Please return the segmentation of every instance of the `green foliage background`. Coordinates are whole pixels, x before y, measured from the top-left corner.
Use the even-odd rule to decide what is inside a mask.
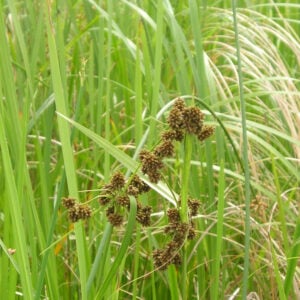
[[[0,251],[0,294],[3,299],[236,299],[253,296],[262,299],[299,299],[299,243],[300,233],[299,210],[300,111],[299,70],[300,51],[299,24],[300,6],[297,1],[278,3],[271,1],[150,1],[63,1],[3,1],[0,5]],[[141,201],[153,207],[152,226],[143,228],[136,225],[134,200],[125,227],[112,229],[97,201],[101,188],[116,170],[128,175],[138,167],[138,152],[143,148],[152,149],[158,142],[159,133],[166,127],[166,117],[174,99],[180,96],[189,104],[195,103],[206,115],[206,122],[216,127],[216,134],[204,143],[193,140],[176,148],[176,158],[168,159],[164,181],[152,186],[153,191]],[[196,240],[185,245],[184,268],[169,267],[167,271],[154,270],[151,252],[165,243],[163,228],[167,222],[164,211],[175,204],[173,194],[180,194],[183,189],[202,202],[201,209],[195,220],[198,234]],[[68,195],[93,207],[93,216],[86,222],[70,223],[60,200]],[[188,180],[182,180],[186,164],[190,167]],[[191,157],[184,156],[191,149]]]

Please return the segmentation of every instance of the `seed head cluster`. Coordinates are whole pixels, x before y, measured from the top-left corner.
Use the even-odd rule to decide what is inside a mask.
[[[204,119],[204,115],[199,108],[194,106],[190,107],[186,107],[184,101],[180,98],[175,101],[173,108],[171,110],[167,121],[170,127],[173,131],[172,134],[177,136],[176,140],[181,140],[182,133],[193,134],[197,136],[200,141],[204,140],[211,136],[214,132],[214,127],[203,124]],[[170,132],[166,134],[170,136]]]
[[[172,208],[167,210],[167,214],[169,223],[164,229],[164,233],[172,237],[171,241],[167,243],[165,247],[161,249],[157,249],[153,251],[153,255],[154,263],[155,267],[161,270],[166,269],[168,265],[173,264],[177,266],[181,264],[180,248],[184,245],[186,238],[190,240],[196,238],[196,231],[194,227],[194,224],[191,220],[187,223],[181,221],[180,212],[178,208]]]
[[[147,206],[143,206],[139,201],[139,195],[150,191],[150,187],[146,183],[142,181],[140,177],[136,175],[134,175],[126,181],[124,176],[121,172],[116,172],[111,178],[110,182],[103,186],[102,193],[99,197],[99,205],[106,207],[106,215],[108,220],[113,226],[118,227],[123,225],[124,220],[124,216],[130,208],[130,200],[129,196],[135,197],[137,204],[137,212],[136,219],[141,225],[146,226],[150,226],[150,220],[152,208]],[[147,156],[147,153],[144,154]]]
[[[197,215],[198,213],[199,208],[201,203],[200,203],[198,199],[194,199],[190,198],[188,200],[188,204],[190,217],[193,217]]]
[[[161,135],[160,143],[154,148],[153,152],[146,150],[141,150],[139,157],[142,163],[141,171],[148,176],[150,181],[156,184],[161,178],[161,170],[164,165],[162,161],[166,157],[173,157],[175,149],[174,145],[174,141],[182,141],[185,134],[195,134],[201,141],[209,137],[213,132],[213,127],[203,125],[204,115],[199,108],[194,106],[190,107],[186,107],[184,100],[179,97],[174,103],[174,105],[169,114],[167,121],[169,129],[163,132]]]
[[[159,142],[151,152],[144,149],[140,151],[139,157],[141,164],[141,172],[147,176],[150,182],[157,183],[162,177],[162,173],[164,166],[164,158],[174,157],[175,151],[175,142],[183,142],[185,135],[195,135],[200,141],[204,141],[214,133],[214,127],[204,124],[204,114],[197,106],[186,107],[184,99],[178,98],[175,102],[167,118],[168,127],[160,136]],[[139,200],[139,196],[150,191],[150,187],[137,175],[133,175],[127,180],[122,172],[117,172],[112,175],[109,182],[103,186],[99,198],[99,205],[105,207],[107,220],[114,226],[118,227],[122,226],[127,213],[130,208],[130,197],[135,197],[137,204],[136,220],[143,226],[150,226],[151,220],[152,206],[144,206]],[[178,208],[171,208],[167,210],[168,225],[164,227],[164,233],[169,240],[162,249],[157,249],[153,251],[154,264],[157,269],[164,270],[171,264],[177,266],[181,264],[181,249],[187,239],[190,240],[196,238],[196,232],[195,225],[192,219],[197,215],[201,203],[196,199],[188,198],[188,221],[183,223],[180,213],[180,199],[178,203]],[[69,219],[73,222],[83,219],[87,219],[92,215],[92,210],[88,205],[77,203],[75,199],[71,198],[63,198],[63,205],[68,211]]]
[[[75,199],[70,197],[68,198],[63,198],[63,204],[68,211],[68,215],[71,222],[76,222],[82,219],[83,220],[90,218],[92,214],[92,210],[91,209],[88,205],[84,204],[77,203]]]

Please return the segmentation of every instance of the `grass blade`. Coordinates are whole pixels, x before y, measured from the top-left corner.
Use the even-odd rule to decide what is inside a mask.
[[[126,254],[126,252],[131,241],[134,227],[135,225],[135,221],[137,208],[136,201],[134,197],[130,196],[130,208],[127,226],[126,226],[125,230],[125,234],[121,245],[117,255],[111,267],[109,272],[104,280],[103,284],[100,288],[97,294],[96,298],[98,299],[102,299],[106,291],[109,287],[112,279],[116,274],[119,267]]]
[[[250,172],[248,160],[248,142],[247,133],[246,110],[246,105],[244,97],[243,80],[241,56],[240,51],[239,36],[237,14],[237,8],[236,1],[232,0],[232,6],[234,25],[235,40],[237,61],[238,67],[239,92],[240,98],[240,105],[242,124],[242,140],[243,146],[242,150],[243,154],[244,172],[245,180],[245,243],[244,265],[243,276],[242,299],[246,299],[247,296],[249,273],[250,242],[251,227],[250,218],[250,200],[251,195],[250,178]]]

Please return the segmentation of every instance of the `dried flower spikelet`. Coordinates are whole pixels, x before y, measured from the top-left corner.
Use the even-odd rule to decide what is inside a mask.
[[[80,220],[81,216],[80,207],[80,205],[76,203],[72,208],[70,208],[68,212],[69,218],[71,221],[72,222],[74,223]]]
[[[171,129],[175,130],[179,130],[184,129],[184,125],[183,112],[180,110],[176,108],[173,108],[170,112],[167,121]]]
[[[196,216],[198,214],[198,210],[201,204],[197,199],[190,199],[192,198],[188,199],[188,205],[190,213],[190,216]]]
[[[192,226],[190,226],[188,231],[187,238],[187,239],[191,240],[195,238],[196,236],[196,231],[194,227]]]
[[[130,195],[135,196],[135,197],[139,195],[140,193],[138,188],[132,185],[129,185],[127,191],[128,195]]]
[[[161,136],[164,141],[168,140],[171,141],[182,141],[184,137],[184,131],[180,129],[175,130],[171,129],[171,130],[164,131]]]
[[[189,228],[189,224],[185,223],[179,223],[176,227],[175,235],[173,240],[179,244],[183,244],[184,241],[187,235]]]
[[[150,221],[152,209],[152,207],[148,206],[144,206],[146,207],[139,208],[136,217],[136,219],[141,225],[146,226],[150,226]]]
[[[109,214],[107,217],[109,221],[112,225],[113,226],[118,227],[122,225],[123,223],[123,216],[117,213],[111,213],[113,214]]]
[[[176,130],[180,130],[184,129],[184,125],[183,112],[185,108],[185,104],[183,100],[180,98],[178,98],[174,103],[174,104],[171,110],[170,111],[167,121],[171,129]]]
[[[123,207],[129,208],[130,206],[130,200],[128,196],[126,195],[122,196],[118,196],[116,199],[117,204],[118,204]]]
[[[174,241],[170,241],[166,246],[164,249],[157,249],[153,251],[154,264],[157,268],[161,270],[165,270],[170,264],[180,265],[182,260],[180,255],[178,251],[179,251],[178,243]]]
[[[80,204],[78,210],[79,210],[78,214],[79,212],[80,219],[86,219],[90,218],[92,214],[92,210],[91,209],[88,205],[82,204]]]
[[[67,197],[69,198],[64,198],[62,199],[62,203],[65,208],[69,209],[73,207],[74,207],[74,206],[76,202],[74,198],[73,198]]]
[[[169,157],[173,156],[174,152],[174,146],[171,140],[163,140],[154,150],[154,154],[159,157],[163,158],[164,157]]]
[[[140,154],[140,158],[143,164],[144,169],[147,170],[151,171],[161,169],[163,166],[161,159],[154,154],[149,151],[145,150],[142,150]],[[146,171],[145,173],[147,173]]]
[[[143,173],[148,175],[149,179],[151,182],[156,183],[160,180],[161,176],[159,171],[163,166],[161,159],[154,154],[149,151],[146,150],[142,150],[140,154],[140,158],[142,162],[142,168],[141,168]]]
[[[177,266],[181,265],[182,264],[182,260],[180,255],[181,254],[177,253],[172,257],[172,259],[171,263]]]
[[[173,106],[173,107],[178,109],[180,110],[184,110],[185,108],[185,103],[183,99],[181,98],[177,98],[174,103]]]
[[[215,129],[213,126],[207,125],[203,125],[203,126],[200,133],[197,136],[200,141],[203,141],[208,138],[214,133]]]
[[[111,198],[105,195],[100,195],[98,199],[100,205],[104,206],[108,204],[111,200]]]
[[[141,194],[149,191],[150,189],[150,187],[140,179],[140,177],[136,175],[132,178],[128,187],[128,191],[130,191],[131,188],[133,188],[137,190],[137,194]]]
[[[147,174],[149,178],[150,182],[154,183],[158,183],[161,179],[162,177],[159,171],[154,171],[152,172]]]
[[[167,268],[168,264],[167,264],[165,259],[164,250],[162,249],[158,249],[154,250],[152,255],[153,255],[154,264],[155,268],[162,270],[165,270]]]
[[[186,131],[191,134],[196,134],[196,135],[200,133],[202,128],[203,124],[204,115],[198,107],[193,107],[195,106],[191,107],[188,107],[184,109],[183,113],[183,117]]]
[[[167,210],[167,215],[170,223],[174,224],[175,222],[175,224],[180,222],[180,214],[178,209],[176,208],[171,208]]]
[[[111,179],[110,184],[111,188],[113,191],[122,189],[124,187],[125,183],[125,179],[123,174],[119,172],[118,172],[114,174]]]
[[[178,224],[179,223],[171,223],[167,225],[164,229],[164,233],[169,234],[174,234],[176,232],[176,228]]]

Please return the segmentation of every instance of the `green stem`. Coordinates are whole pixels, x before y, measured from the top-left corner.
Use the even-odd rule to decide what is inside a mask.
[[[188,135],[185,136],[184,153],[184,159],[182,172],[182,176],[181,199],[181,211],[180,209],[181,218],[182,222],[187,223],[188,223],[188,190],[189,182],[190,168],[190,164],[192,153],[192,136]],[[182,263],[182,278],[181,282],[182,286],[182,298],[183,300],[187,299],[187,271],[186,250],[184,245],[182,248],[182,258],[183,256]]]
[[[248,160],[248,143],[247,132],[246,109],[246,105],[244,96],[243,83],[243,79],[242,66],[239,41],[238,25],[237,14],[237,1],[233,0],[232,2],[232,6],[234,25],[235,38],[238,69],[239,97],[240,95],[240,106],[242,121],[242,135],[244,171],[245,181],[245,239],[244,246],[245,244],[244,257],[243,279],[242,294],[242,299],[246,299],[247,295],[249,275],[250,255],[250,238],[251,234],[250,211],[251,192],[250,181],[250,172]]]

